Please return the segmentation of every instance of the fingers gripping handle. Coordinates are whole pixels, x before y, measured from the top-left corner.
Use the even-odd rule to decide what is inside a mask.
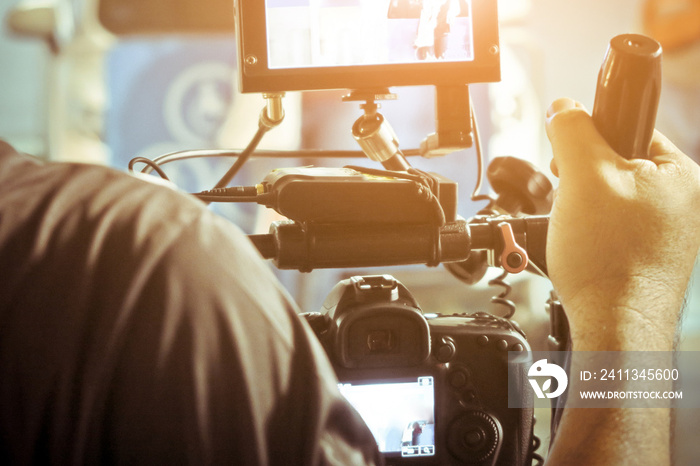
[[[598,130],[615,151],[626,158],[648,158],[651,141],[654,129],[661,86],[661,65],[662,49],[658,42],[646,36],[635,34],[625,34],[614,37],[611,41],[599,73],[592,116]]]

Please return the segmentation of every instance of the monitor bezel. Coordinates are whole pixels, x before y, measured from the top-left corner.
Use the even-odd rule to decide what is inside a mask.
[[[406,64],[394,64],[270,69],[267,62],[267,29],[265,11],[266,0],[236,0],[235,4],[240,92],[253,93],[339,89],[379,89],[397,86],[414,86],[427,85],[442,86],[459,85],[483,82],[495,82],[500,80],[500,51],[497,6],[497,0],[472,0],[472,19],[474,42],[474,59],[470,61],[430,61]]]

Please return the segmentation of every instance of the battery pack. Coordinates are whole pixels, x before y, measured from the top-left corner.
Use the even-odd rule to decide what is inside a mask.
[[[262,184],[269,199],[266,205],[289,219],[299,222],[328,223],[434,223],[436,216],[435,199],[427,193],[425,186],[410,180],[364,174],[349,168],[297,167],[272,170],[265,178]],[[440,175],[431,173],[438,181],[439,189],[437,198],[448,222],[454,221],[457,214],[457,183]]]

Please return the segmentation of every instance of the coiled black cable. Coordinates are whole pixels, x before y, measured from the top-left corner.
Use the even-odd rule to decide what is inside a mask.
[[[504,270],[502,274],[488,282],[488,286],[500,286],[505,289],[498,295],[491,298],[491,303],[503,306],[506,308],[507,312],[503,317],[510,320],[516,311],[515,303],[506,297],[510,294],[512,288],[509,283],[504,280],[508,276],[508,272]]]
[[[536,424],[537,420],[535,416],[533,416],[533,431],[532,442],[530,448],[530,456],[531,460],[536,462],[534,466],[543,466],[545,461],[543,457],[537,452],[541,445],[541,441],[538,436],[534,434],[534,427]]]

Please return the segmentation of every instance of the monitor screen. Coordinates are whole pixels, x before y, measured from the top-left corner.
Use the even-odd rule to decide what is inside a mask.
[[[411,63],[434,60],[457,61],[472,61],[474,57],[471,0],[375,1],[366,2],[342,0],[308,1],[266,0],[266,18],[268,57],[269,69],[373,65]]]

